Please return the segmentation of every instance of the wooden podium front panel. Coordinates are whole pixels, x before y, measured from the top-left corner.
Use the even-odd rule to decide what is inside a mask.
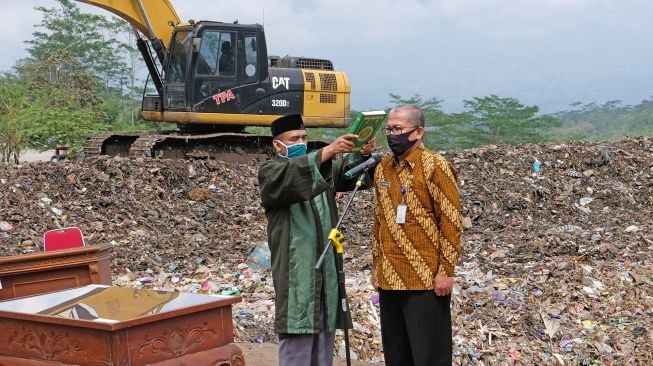
[[[59,365],[63,364],[135,366],[146,365],[168,366],[177,365],[196,365],[245,366],[241,350],[233,344],[233,332],[231,304],[240,301],[239,297],[218,296],[93,285],[10,300],[0,302],[0,365]]]
[[[79,328],[71,328],[64,325],[50,324],[45,324],[38,322],[16,319],[0,318],[0,327],[2,331],[0,338],[0,365],[14,365],[19,364],[17,360],[21,360],[27,365],[48,365],[53,364],[62,365],[122,365],[119,363],[111,363],[110,341],[106,334],[98,330]]]
[[[3,355],[10,356],[15,359],[30,360],[34,362],[55,362],[66,365],[128,365],[132,366],[156,364],[170,360],[181,360],[199,352],[203,354],[202,361],[191,365],[214,365],[231,359],[234,355],[226,355],[215,351],[231,342],[225,342],[226,337],[219,323],[215,321],[216,316],[220,316],[221,310],[212,310],[173,318],[162,321],[116,331],[90,329],[22,320],[0,319],[0,365],[3,365]],[[7,365],[13,364],[5,359]]]
[[[222,307],[164,320],[156,323],[143,326],[138,326],[128,330],[126,339],[130,361],[129,365],[145,365],[182,357],[199,352],[212,350],[233,342],[232,334],[227,332],[223,325],[223,315],[229,315],[229,324],[232,324],[230,307]],[[215,364],[215,362],[210,363],[205,359],[206,364]]]
[[[110,258],[111,246],[90,246],[90,247],[61,250],[56,251],[6,257],[0,257],[0,300],[37,294],[91,284],[100,284],[111,285]]]

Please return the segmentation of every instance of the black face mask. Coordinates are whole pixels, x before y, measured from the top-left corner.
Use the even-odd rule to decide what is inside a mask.
[[[408,139],[410,135],[418,127],[399,135],[387,135],[388,144],[394,155],[394,156],[398,158],[411,148],[418,140],[411,141]]]

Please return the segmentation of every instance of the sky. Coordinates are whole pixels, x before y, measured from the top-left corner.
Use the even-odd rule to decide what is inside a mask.
[[[358,110],[382,109],[390,106],[390,92],[407,98],[419,93],[425,100],[434,97],[442,99],[445,112],[463,111],[463,100],[495,94],[501,97],[512,97],[527,105],[538,105],[544,113],[570,109],[571,102],[602,103],[611,100],[620,100],[625,104],[634,105],[653,95],[653,48],[650,40],[653,33],[653,1],[647,0],[304,0],[259,0],[237,1],[211,0],[171,0],[181,20],[191,19],[264,24],[269,54],[325,58],[331,60],[337,70],[345,72],[350,80],[352,108]],[[56,0],[2,0],[0,71],[8,71],[17,60],[26,56],[24,40],[29,39],[40,19],[35,6],[55,7]],[[80,3],[82,11],[111,15],[106,11]]]

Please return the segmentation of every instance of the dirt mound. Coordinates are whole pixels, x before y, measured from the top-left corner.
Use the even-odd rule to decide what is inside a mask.
[[[652,364],[653,266],[653,141],[647,137],[611,143],[567,143],[554,145],[492,146],[445,154],[457,166],[466,228],[463,238],[463,256],[457,268],[458,286],[454,299],[454,351],[457,364]],[[241,293],[244,301],[233,309],[237,339],[247,342],[275,342],[276,338],[272,332],[273,296],[271,279],[265,263],[266,221],[260,206],[256,178],[258,163],[232,164],[211,160],[186,161],[98,157],[55,164],[47,162],[0,166],[0,255],[12,255],[41,250],[43,231],[57,227],[80,226],[88,244],[112,243],[114,250],[113,267],[115,285],[211,293]],[[371,302],[374,290],[370,286],[369,229],[371,225],[372,191],[360,192],[342,228],[348,239],[346,262],[349,295],[355,322],[352,342],[354,357],[375,362],[381,360],[377,307]]]

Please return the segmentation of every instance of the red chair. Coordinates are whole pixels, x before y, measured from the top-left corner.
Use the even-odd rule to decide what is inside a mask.
[[[85,244],[82,232],[78,227],[67,227],[69,228],[56,229],[47,231],[44,235],[44,252],[55,250],[84,247]]]

